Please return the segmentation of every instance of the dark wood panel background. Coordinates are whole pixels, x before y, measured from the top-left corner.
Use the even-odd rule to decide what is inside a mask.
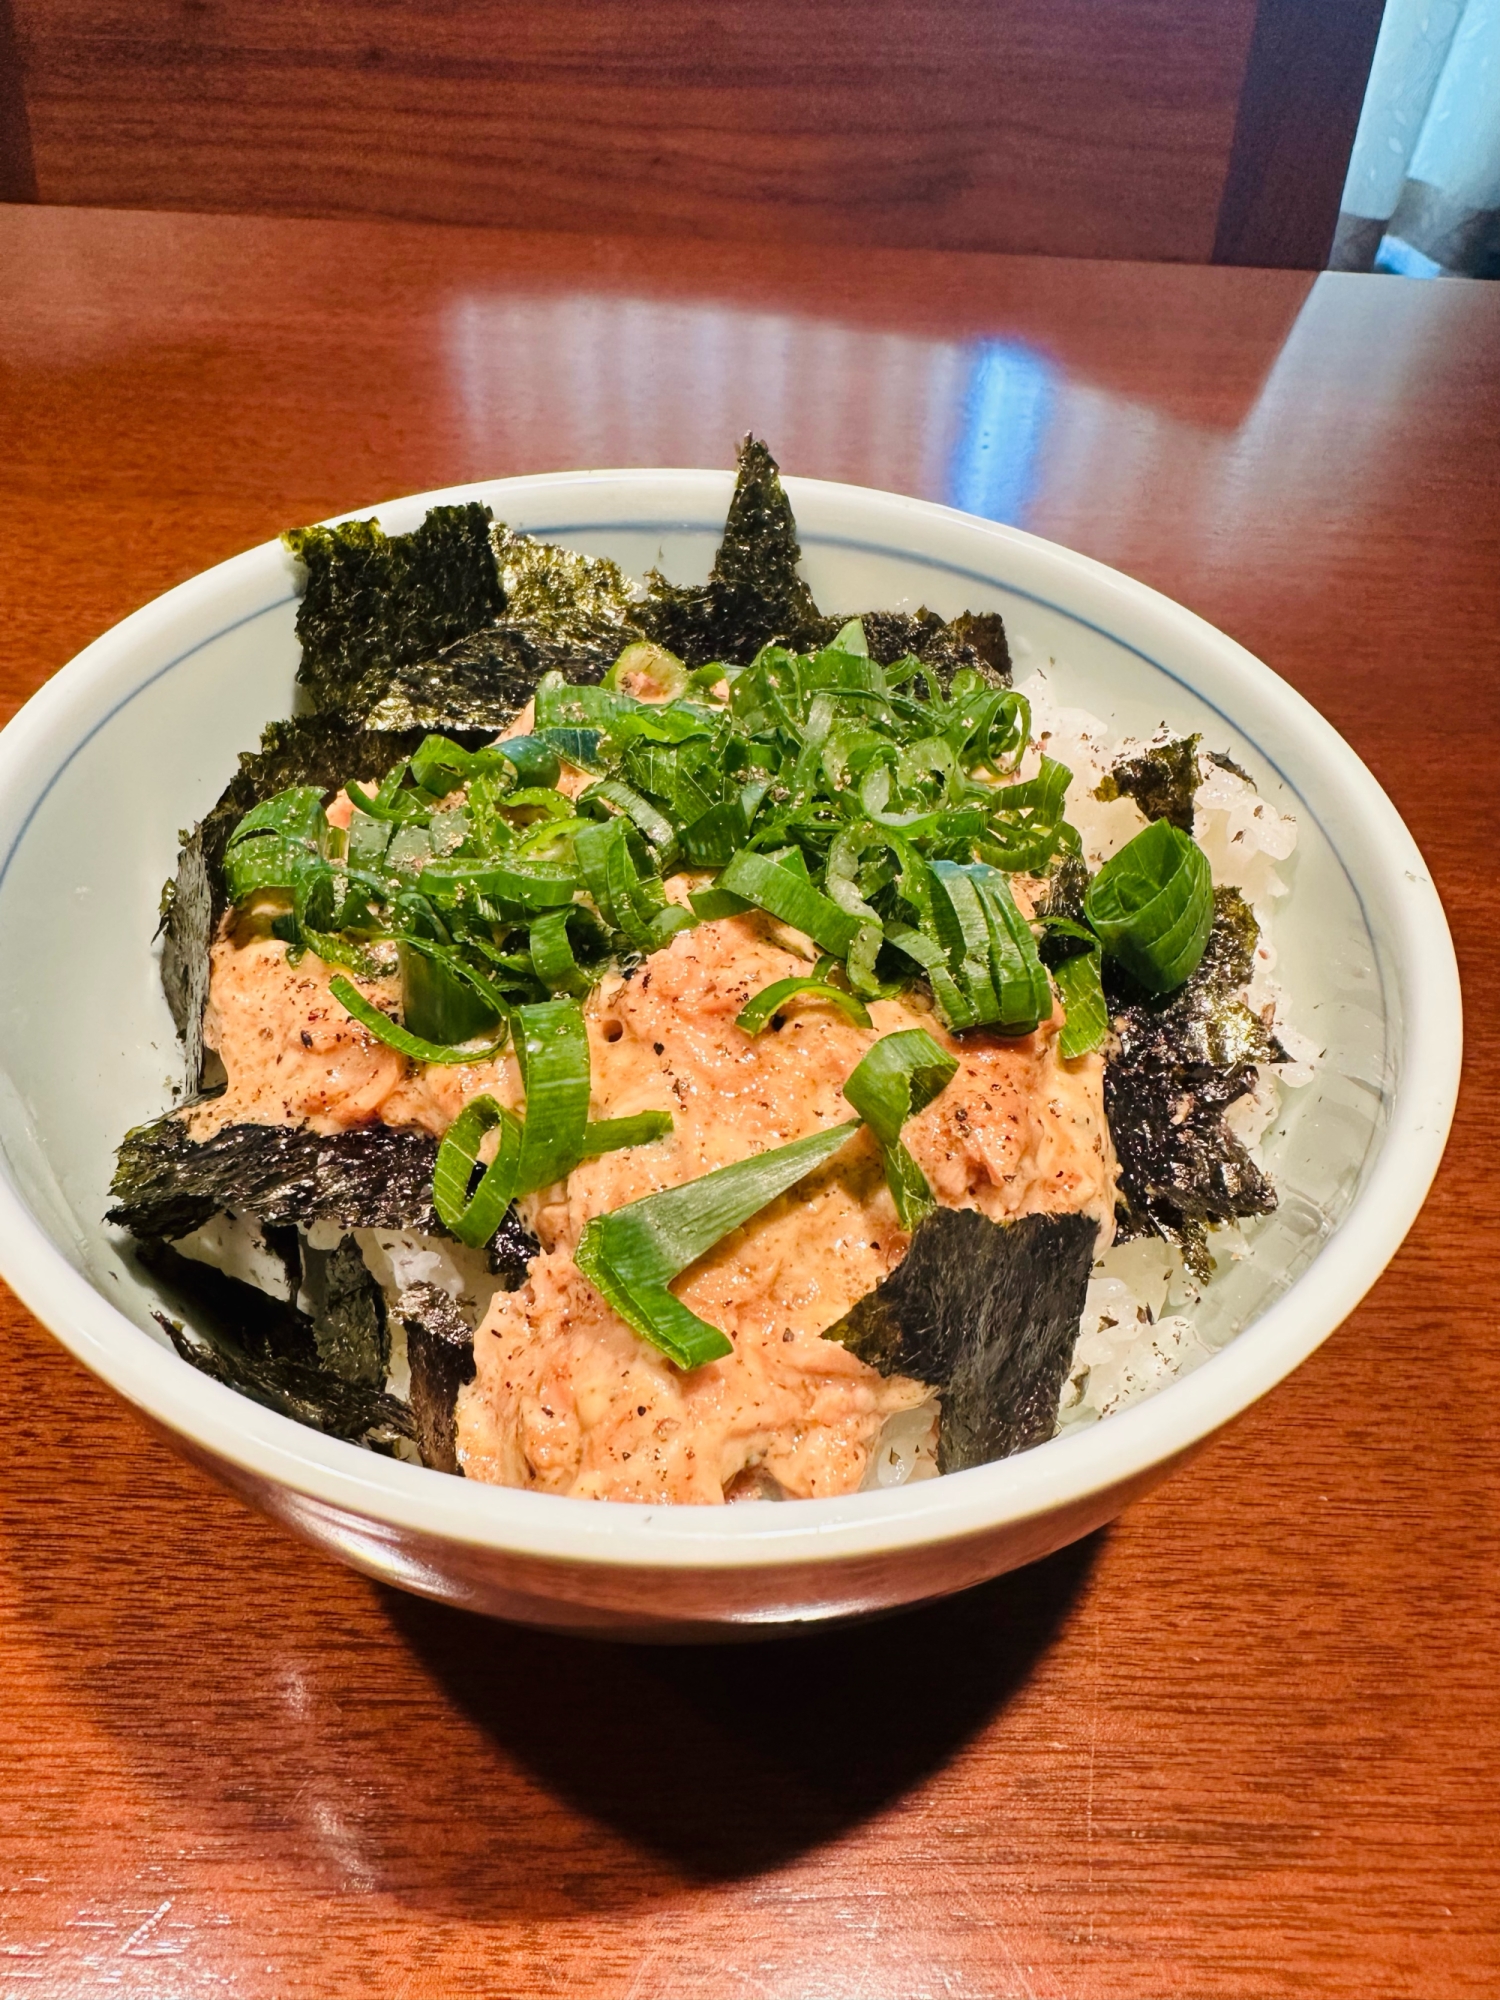
[[[302,0],[0,0],[0,68],[8,32],[19,52],[24,97],[13,91],[0,194],[47,203],[408,219],[579,230],[1208,261],[1231,209],[1223,261],[1318,265],[1331,235],[1353,123],[1319,116],[1328,95],[1358,98],[1381,0],[1346,0],[1332,12],[1359,25],[1331,66],[1305,60],[1326,4],[1275,0],[1275,32],[1257,31],[1257,0],[537,0],[368,0],[354,7]],[[1275,190],[1297,189],[1298,226],[1286,229]],[[1279,108],[1299,78],[1301,112],[1289,127]],[[1273,153],[1272,213],[1255,207]]]

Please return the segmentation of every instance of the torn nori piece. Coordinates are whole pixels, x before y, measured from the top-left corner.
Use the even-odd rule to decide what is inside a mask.
[[[641,635],[635,620],[640,606],[634,587],[611,558],[594,557],[496,525],[493,533],[509,622],[522,626],[541,644],[586,651],[611,645],[610,665],[629,641]]]
[[[514,1201],[506,1212],[487,1250],[488,1269],[500,1280],[499,1289],[515,1291],[526,1281],[531,1261],[541,1253],[541,1243],[522,1221]]]
[[[1196,734],[1149,746],[1138,755],[1117,761],[1094,794],[1103,801],[1131,796],[1149,821],[1164,819],[1191,835],[1194,822],[1194,796],[1201,781],[1197,754],[1200,737]]]
[[[1204,753],[1209,763],[1240,778],[1248,784],[1254,786],[1255,782],[1250,773],[1224,752],[1209,751]]]
[[[271,1409],[325,1433],[389,1455],[415,1432],[411,1412],[404,1403],[376,1388],[344,1380],[321,1365],[310,1320],[292,1306],[208,1266],[189,1259],[158,1240],[136,1245],[137,1260],[167,1289],[179,1296],[193,1320],[189,1327],[162,1313],[154,1314],[182,1358],[206,1374]]]
[[[332,1251],[318,1251],[305,1241],[301,1243],[302,1283],[319,1362],[344,1382],[382,1388],[389,1372],[390,1342],[383,1296],[352,1236],[345,1236]]]
[[[1213,1270],[1206,1234],[1208,1226],[1270,1212],[1276,1205],[1275,1187],[1223,1121],[1224,1110],[1253,1087],[1255,1066],[1287,1060],[1270,1026],[1247,1005],[1243,996],[1253,970],[1258,927],[1239,891],[1223,887],[1215,890],[1215,923],[1199,965],[1183,986],[1164,998],[1146,996],[1113,961],[1105,961],[1105,981],[1116,1039],[1105,1068],[1105,1106],[1119,1164],[1117,1214],[1119,1239],[1153,1233],[1179,1243],[1193,1276],[1206,1283]]]
[[[503,619],[408,667],[398,667],[367,690],[356,690],[354,704],[365,725],[376,730],[437,730],[452,736],[465,729],[490,734],[506,729],[532,696],[543,674],[555,669],[573,684],[596,684],[635,635],[629,628],[615,626],[552,637],[530,626]]]
[[[1058,858],[1045,890],[1034,907],[1038,919],[1061,918],[1082,926],[1085,922],[1085,904],[1091,877],[1087,864],[1080,853],[1065,849]],[[1069,939],[1065,949],[1051,957],[1042,949],[1043,963],[1054,964],[1059,956],[1065,957],[1090,948],[1086,941]],[[1041,947],[1063,941],[1041,939]]]
[[[196,1090],[204,1073],[203,1019],[209,992],[211,942],[216,920],[216,892],[204,854],[203,830],[200,825],[184,835],[176,875],[163,889],[159,933],[162,939],[161,982],[178,1034],[184,1046],[188,1087]]]
[[[111,1192],[116,1201],[104,1218],[140,1237],[180,1238],[224,1211],[251,1216],[272,1227],[330,1221],[344,1228],[375,1227],[447,1236],[432,1206],[432,1178],[438,1142],[425,1133],[375,1124],[323,1136],[303,1127],[241,1123],[227,1126],[200,1143],[191,1139],[180,1116],[171,1115],[129,1132],[120,1147]]]
[[[961,667],[975,671],[992,686],[1007,687],[1011,684],[1011,659],[1000,613],[965,613],[948,622],[924,606],[914,613],[876,611],[859,614],[870,657],[885,667],[914,654],[929,669],[945,694]],[[827,644],[846,620],[834,617],[824,621],[816,643]]]
[[[434,508],[413,532],[388,538],[375,520],[352,522],[333,528],[315,526],[289,532],[282,540],[306,567],[306,583],[295,625],[303,653],[297,676],[318,712],[347,710],[355,690],[376,675],[422,660],[501,615],[506,598],[490,532],[491,510],[474,502]]]
[[[783,489],[776,462],[763,442],[748,434],[739,447],[736,483],[709,582],[702,586],[675,586],[654,569],[648,577],[648,597],[634,613],[646,636],[681,657],[691,668],[716,660],[747,665],[764,644],[776,639],[805,650],[832,636],[797,568],[801,553],[791,508]]]
[[[1098,1230],[1094,1219],[1080,1214],[1030,1215],[1002,1225],[973,1210],[938,1208],[919,1223],[904,1261],[825,1335],[849,1348],[884,1375],[903,1374],[933,1385],[941,1394],[938,1464],[943,1473],[987,1463],[1047,1440],[1054,1433],[1058,1400],[1076,1345]]]
[[[451,1297],[439,1287],[425,1283],[412,1286],[401,1294],[396,1307],[405,1325],[410,1376],[410,1401],[416,1436],[425,1465],[441,1471],[460,1474],[455,1437],[455,1406],[459,1389],[475,1377],[474,1333]]]

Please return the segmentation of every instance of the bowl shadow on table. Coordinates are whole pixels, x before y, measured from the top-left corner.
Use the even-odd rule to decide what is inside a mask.
[[[382,1590],[390,1621],[455,1705],[544,1790],[690,1877],[725,1880],[762,1872],[842,1835],[924,1781],[962,1750],[1024,1688],[1078,1602],[1109,1530],[1103,1529],[1039,1562],[947,1600],[900,1614],[746,1647],[638,1646],[579,1640],[512,1627],[390,1589]]]

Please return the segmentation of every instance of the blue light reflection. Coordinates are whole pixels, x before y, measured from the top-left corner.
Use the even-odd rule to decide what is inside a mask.
[[[1054,364],[1020,341],[984,341],[972,346],[959,433],[949,466],[947,498],[954,507],[991,519],[1019,525],[1031,502],[1037,482],[1038,462],[1057,396],[1058,374]]]

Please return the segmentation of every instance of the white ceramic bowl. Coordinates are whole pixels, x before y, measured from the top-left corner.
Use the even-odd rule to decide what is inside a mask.
[[[179,587],[122,622],[52,678],[0,737],[0,1267],[17,1293],[66,1345],[188,1454],[261,1507],[371,1575],[448,1601],[543,1625],[638,1636],[714,1635],[873,1612],[956,1590],[1043,1555],[1104,1522],[1307,1357],[1375,1281],[1416,1215],[1439,1161],[1456,1095],[1462,1026],[1456,967],[1442,909],[1412,837],[1361,761],[1305,701],[1245,651],[1186,610],[1104,566],[1015,530],[886,493],[790,480],[809,582],[824,606],[1003,609],[1022,668],[1056,656],[1058,693],[1130,730],[1168,719],[1231,754],[1302,830],[1275,936],[1293,1022],[1328,1050],[1314,1085],[1296,1095],[1269,1157],[1283,1196],[1247,1258],[1209,1291],[1199,1317],[1219,1352],[1196,1372],[1097,1425],[995,1465],[889,1492],[708,1510],[592,1503],[488,1487],[367,1453],[291,1422],[210,1381],[178,1358],[150,1318],[154,1297],[100,1221],[118,1137],[168,1104],[181,1064],[149,942],[180,829],[206,810],[265,721],[290,712],[296,653],[292,575],[278,544],[256,548]],[[687,582],[706,575],[730,491],[727,473],[617,470],[524,478],[403,499],[377,509],[388,531],[412,528],[435,501],[480,498],[511,524]]]

